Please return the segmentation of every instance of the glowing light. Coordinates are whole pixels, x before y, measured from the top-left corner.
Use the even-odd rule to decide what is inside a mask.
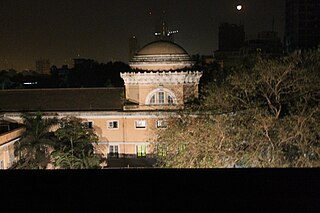
[[[238,4],[240,5],[237,5],[236,7],[238,11],[242,10],[242,5]]]
[[[25,82],[22,84],[27,85],[33,85],[38,83],[36,82]]]

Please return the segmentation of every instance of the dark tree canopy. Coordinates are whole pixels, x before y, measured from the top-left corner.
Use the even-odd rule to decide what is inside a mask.
[[[320,52],[306,52],[302,54],[296,54],[279,59],[257,59],[253,67],[241,65],[221,82],[208,84],[200,102],[200,106],[191,108],[172,118],[169,127],[165,130],[161,130],[158,135],[158,146],[156,151],[160,154],[159,165],[166,167],[189,167],[193,168],[222,167],[320,167],[320,127],[319,123],[320,115]]]

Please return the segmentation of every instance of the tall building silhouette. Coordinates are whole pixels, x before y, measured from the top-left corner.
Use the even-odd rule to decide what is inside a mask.
[[[240,52],[241,48],[244,44],[245,38],[245,34],[244,27],[241,23],[240,25],[227,23],[221,23],[219,26],[219,32],[218,45],[219,49],[214,52],[214,56],[219,62],[220,60],[223,67],[229,66],[233,66],[233,65],[238,63],[241,58]]]
[[[236,51],[240,49],[243,46],[245,38],[245,34],[244,27],[243,25],[239,25],[226,23],[221,23],[219,27],[219,50],[224,51]]]
[[[41,59],[36,60],[36,72],[40,73],[41,74],[50,74],[50,63],[48,59],[44,59],[40,58]]]
[[[255,38],[249,39],[245,41],[244,45],[241,49],[241,56],[244,57],[251,57],[249,56],[253,54],[253,55],[258,54],[263,57],[266,58],[272,58],[281,57],[283,54],[283,46],[281,40],[278,35],[277,32],[273,31],[261,31],[263,32],[259,32]]]
[[[286,0],[286,15],[285,38],[285,44],[287,52],[291,52],[298,49],[302,50],[306,49],[315,48],[319,45],[320,41],[320,0]]]

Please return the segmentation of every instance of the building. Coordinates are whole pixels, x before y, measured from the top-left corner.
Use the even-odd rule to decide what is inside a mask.
[[[217,60],[222,61],[223,61],[224,66],[233,66],[233,65],[238,63],[241,58],[240,53],[240,48],[244,45],[245,37],[244,25],[240,25],[225,23],[221,23],[219,27],[218,50],[214,52],[214,55]]]
[[[241,56],[244,57],[250,57],[251,55],[255,55],[259,54],[261,56],[265,58],[274,58],[279,57],[283,55],[283,46],[281,40],[278,36],[276,32],[272,31],[262,31],[264,32],[259,32],[256,38],[254,38],[246,40],[242,48],[241,49]]]
[[[19,140],[19,138],[24,131],[24,128],[16,121],[9,118],[4,117],[3,113],[1,116],[0,114],[0,169],[6,169],[10,167],[14,161],[15,158],[14,153],[14,143]]]
[[[245,39],[244,25],[239,25],[226,23],[222,23],[219,27],[219,49],[214,52],[214,56],[217,61],[224,67],[228,67],[237,66],[244,58],[259,54],[261,56],[267,58],[271,58],[278,57],[283,55],[283,46],[281,40],[275,31],[263,31],[258,33],[254,38]]]
[[[287,52],[291,52],[298,49],[302,50],[307,49],[313,48],[317,48],[320,43],[320,0],[286,0],[286,13],[285,36],[285,44]]]
[[[48,59],[40,59],[36,60],[36,72],[38,72],[40,74],[48,74],[49,76],[50,72],[50,63]]]
[[[242,47],[244,43],[245,37],[244,25],[239,25],[226,23],[222,23],[219,27],[219,41],[218,46],[220,51],[238,51]]]
[[[177,110],[183,109],[185,103],[197,98],[199,81],[202,75],[202,71],[190,71],[193,62],[187,52],[180,46],[172,42],[159,40],[148,44],[139,50],[129,63],[134,71],[120,73],[125,83],[125,88],[100,88],[21,90],[8,90],[0,91],[0,109],[6,117],[21,122],[20,117],[21,110],[31,112],[42,111],[48,116],[56,116],[60,118],[67,116],[75,116],[80,118],[94,129],[100,140],[95,150],[108,157],[110,165],[118,159],[122,160],[118,166],[146,166],[151,166],[154,162],[154,154],[156,142],[156,133],[158,129],[166,128],[166,118],[176,114]]]

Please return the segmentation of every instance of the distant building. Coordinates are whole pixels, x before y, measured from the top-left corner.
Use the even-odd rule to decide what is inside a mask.
[[[286,50],[289,52],[299,49],[307,49],[314,48],[318,46],[320,42],[320,0],[286,0],[286,14],[285,37],[285,42]]]
[[[74,61],[74,67],[80,66],[87,62],[88,60],[89,59],[81,58],[77,58],[73,59]]]
[[[219,27],[219,50],[222,51],[239,51],[242,46],[243,46],[245,39],[245,34],[244,27],[243,25],[239,25],[226,23],[222,23]]]
[[[50,74],[50,63],[48,59],[39,59],[37,60],[36,61],[36,72],[40,74]]]
[[[241,49],[241,55],[242,57],[246,57],[252,55],[258,54],[265,58],[270,58],[279,57],[283,55],[283,46],[280,38],[278,37],[277,32],[271,31],[264,31],[258,33],[257,37],[252,39],[246,40],[242,48]]]
[[[213,64],[215,61],[214,57],[212,56],[214,55],[202,55],[201,60],[201,61],[203,65]]]
[[[241,58],[240,53],[240,48],[244,45],[245,37],[244,27],[243,25],[239,25],[226,23],[221,23],[219,27],[219,35],[218,44],[219,50],[215,51],[214,55],[217,60],[223,61],[223,64],[227,66],[229,65],[231,66],[238,62]]]
[[[76,58],[72,60],[74,60],[74,69],[86,69],[91,66],[95,63],[95,61],[91,59],[80,58]]]
[[[216,60],[223,67],[228,67],[237,65],[240,62],[246,57],[258,54],[266,58],[271,58],[278,57],[283,55],[283,45],[280,38],[278,36],[277,32],[273,31],[264,31],[260,32],[253,38],[245,40],[245,34],[243,25],[239,25],[226,23],[222,23],[219,27],[219,49],[213,53]]]

